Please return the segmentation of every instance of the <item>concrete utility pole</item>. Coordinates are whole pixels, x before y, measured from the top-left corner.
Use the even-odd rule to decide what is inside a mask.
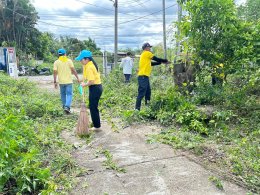
[[[163,12],[163,44],[164,54],[164,58],[167,59],[167,53],[166,38],[166,28],[165,13],[165,0],[162,0]]]
[[[176,53],[175,62],[177,57],[179,54],[180,56],[180,42],[179,38],[180,34],[180,29],[178,26],[177,31],[176,46]],[[182,14],[182,8],[180,2],[178,2],[178,22],[180,25]]]
[[[105,76],[107,76],[107,65],[106,54],[106,50],[104,50],[103,55],[103,68]]]
[[[114,0],[115,14],[115,22],[114,37],[114,67],[116,67],[117,63],[118,59],[117,61],[118,47],[118,0]]]

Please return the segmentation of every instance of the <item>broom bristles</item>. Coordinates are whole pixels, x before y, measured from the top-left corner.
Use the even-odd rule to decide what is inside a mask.
[[[76,129],[76,134],[80,136],[81,135],[85,135],[89,133],[89,129],[88,127],[89,123],[87,110],[84,102],[83,104],[82,102],[81,106],[80,113]]]

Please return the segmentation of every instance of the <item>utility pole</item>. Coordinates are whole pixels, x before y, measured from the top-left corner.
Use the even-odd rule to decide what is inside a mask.
[[[165,13],[165,0],[162,0],[163,12],[163,44],[164,54],[164,58],[167,59],[167,53],[166,38],[166,28]]]
[[[181,86],[180,85],[181,82],[182,84],[181,78],[181,74],[183,74],[184,64],[178,61],[179,60],[180,52],[180,29],[178,25],[177,27],[176,44],[176,49],[174,61],[174,66],[173,70],[174,76],[174,81],[175,85]],[[181,3],[180,1],[176,1],[178,2],[178,24],[180,24],[182,15],[182,10]]]
[[[180,56],[180,39],[179,41],[180,33],[180,29],[181,28],[177,27],[177,31],[176,44],[176,54],[175,61],[178,59],[176,59],[179,54]],[[178,4],[178,24],[179,24],[181,23],[182,11],[181,3],[179,1]]]
[[[107,76],[107,67],[106,54],[106,50],[104,50],[103,55],[103,68],[105,76]]]
[[[114,37],[114,67],[116,67],[117,63],[118,59],[117,61],[118,47],[118,0],[114,0],[115,13],[114,24],[115,22]]]

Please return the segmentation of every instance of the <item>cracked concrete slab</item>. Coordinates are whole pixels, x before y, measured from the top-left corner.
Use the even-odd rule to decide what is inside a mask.
[[[227,194],[233,195],[246,194],[246,190],[228,181],[221,181],[224,187],[223,191],[219,190],[209,181],[209,177],[215,174],[196,163],[190,160],[180,153],[174,150],[169,146],[158,143],[150,144],[146,143],[146,134],[153,133],[157,133],[150,127],[143,125],[125,129],[117,133],[112,132],[108,124],[103,124],[103,132],[97,132],[91,144],[87,147],[83,147],[76,150],[73,154],[81,166],[94,170],[89,174],[79,179],[88,183],[87,187],[83,187],[80,181],[78,186],[69,194],[83,194],[115,194],[122,195],[126,194],[133,195],[173,195],[171,194],[181,195],[185,194],[198,195],[202,194],[209,195],[221,195]],[[103,162],[107,159],[102,155],[95,156],[95,152],[101,147],[108,150],[113,156],[113,160],[118,166],[126,169],[126,173],[119,173],[113,170],[108,170],[103,166]],[[64,139],[67,139],[65,135],[63,134]]]
[[[102,125],[103,131],[94,133],[93,139],[88,145],[86,141],[75,136],[74,130],[68,131],[63,131],[61,136],[67,142],[75,146],[72,155],[76,162],[82,167],[90,171],[84,175],[78,178],[79,182],[71,191],[69,194],[76,195],[101,195],[105,194],[114,195],[203,195],[245,195],[247,190],[239,186],[228,181],[222,180],[224,190],[219,190],[209,181],[209,177],[214,175],[214,173],[193,161],[178,151],[174,150],[169,146],[158,143],[150,144],[146,142],[146,135],[160,133],[160,127],[149,125],[135,125],[119,130],[119,133],[113,132],[110,126],[106,121],[102,121]],[[106,159],[104,155],[96,153],[101,148],[108,150],[113,156],[113,162],[118,166],[126,169],[126,173],[120,173],[114,170],[108,170],[103,164]],[[52,77],[41,77],[40,81],[35,78],[31,80],[37,82],[43,88],[53,91],[51,81]],[[74,108],[76,114],[78,109]]]

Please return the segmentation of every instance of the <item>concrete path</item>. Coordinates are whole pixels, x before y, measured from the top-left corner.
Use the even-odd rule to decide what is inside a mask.
[[[189,159],[184,155],[175,151],[170,147],[166,145],[157,143],[149,144],[146,141],[146,135],[160,132],[158,127],[142,125],[130,127],[122,130],[118,133],[113,132],[107,123],[103,121],[103,130],[100,132],[96,132],[92,142],[88,144],[84,141],[79,139],[75,136],[73,131],[64,131],[62,137],[68,142],[75,145],[76,149],[72,154],[80,166],[87,169],[88,173],[80,178],[80,182],[73,190],[70,194],[77,195],[82,194],[104,195],[102,194],[121,195],[144,195],[193,195],[220,195],[225,194],[242,195],[246,195],[246,190],[236,185],[226,181],[221,180],[224,188],[223,191],[217,189],[215,185],[210,182],[208,178],[215,175]],[[103,164],[106,159],[103,154],[96,154],[101,148],[110,152],[113,156],[113,162],[118,166],[125,169],[127,173],[123,173],[113,170],[108,170]]]
[[[160,133],[160,127],[153,126],[148,124],[131,126],[124,129],[119,130],[119,133],[112,131],[111,127],[103,118],[102,125],[102,131],[94,132],[90,143],[86,143],[86,139],[81,139],[75,136],[74,129],[67,131],[63,131],[62,136],[65,141],[74,145],[74,150],[72,154],[78,164],[83,168],[87,170],[85,174],[78,178],[79,182],[69,194],[76,195],[102,195],[106,194],[113,195],[223,195],[245,195],[247,191],[233,183],[220,179],[225,190],[220,190],[208,179],[215,174],[185,156],[182,152],[176,151],[167,145],[156,143],[151,144],[147,143],[147,135]],[[125,173],[114,170],[107,169],[104,163],[107,159],[100,151],[105,151],[114,156],[111,159],[115,166],[126,169]],[[40,80],[35,77],[29,79],[36,82],[42,87],[51,91],[53,88],[52,77],[40,77]],[[74,108],[74,112],[78,112],[78,109]]]

